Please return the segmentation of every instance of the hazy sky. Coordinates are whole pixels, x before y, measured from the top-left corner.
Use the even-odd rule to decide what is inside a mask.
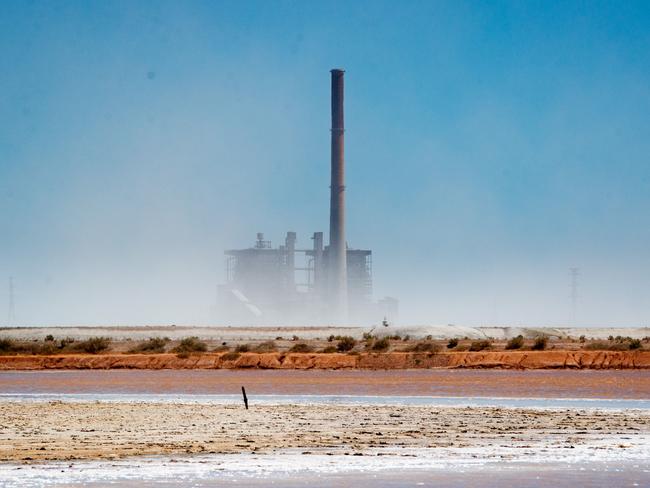
[[[7,321],[9,275],[15,282],[15,324],[215,323],[215,286],[224,279],[223,249],[250,246],[258,230],[278,244],[288,229],[298,232],[298,245],[309,246],[312,231],[328,231],[329,179],[329,68],[346,69],[348,244],[373,250],[375,297],[398,296],[403,322],[474,324],[568,324],[571,317],[569,267],[580,267],[576,323],[583,325],[649,325],[650,314],[650,2],[380,2],[61,1],[35,2],[4,0],[0,8],[0,323]]]

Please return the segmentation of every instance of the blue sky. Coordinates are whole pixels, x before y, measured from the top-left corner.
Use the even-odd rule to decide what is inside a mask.
[[[0,279],[14,276],[17,324],[148,323],[215,323],[215,287],[224,278],[223,248],[249,246],[258,230],[277,243],[288,229],[299,232],[299,244],[308,245],[312,231],[327,231],[329,171],[329,68],[346,68],[348,243],[374,251],[375,296],[398,296],[404,323],[567,324],[571,318],[569,267],[580,267],[577,325],[647,325],[650,318],[650,7],[647,2],[135,2],[44,2],[4,1],[0,9]],[[8,308],[8,285],[0,286],[0,312]]]

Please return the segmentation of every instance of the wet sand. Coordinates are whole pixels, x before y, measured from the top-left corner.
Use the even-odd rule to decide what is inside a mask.
[[[56,393],[69,394],[90,393],[113,394],[119,393],[138,394],[195,394],[238,395],[243,384],[251,395],[376,395],[471,397],[558,398],[650,399],[650,370],[603,370],[599,371],[551,370],[520,371],[512,370],[420,370],[374,371],[343,370],[339,371],[315,370],[302,371],[290,370],[166,370],[152,371],[130,370],[92,370],[88,371],[25,371],[0,372],[0,392],[21,394]]]
[[[245,453],[272,454],[279,451],[296,450],[303,455],[364,456],[399,455],[412,456],[420,450],[458,450],[477,453],[486,460],[493,456],[506,460],[551,450],[559,455],[576,450],[620,456],[630,453],[647,457],[650,450],[650,410],[618,410],[610,411],[558,409],[455,408],[415,406],[321,405],[255,405],[249,411],[238,405],[170,404],[152,403],[0,402],[0,461],[37,462],[58,460],[111,459],[133,456],[183,454],[226,454]]]

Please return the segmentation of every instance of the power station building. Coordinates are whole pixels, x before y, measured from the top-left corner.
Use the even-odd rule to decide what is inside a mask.
[[[345,239],[344,82],[344,70],[334,69],[331,73],[331,167],[329,244],[325,245],[322,231],[312,235],[312,246],[298,249],[296,232],[287,232],[284,244],[275,248],[259,232],[253,248],[226,250],[226,283],[219,286],[219,309],[226,320],[240,324],[323,324],[370,323],[384,319],[396,320],[398,301],[390,297],[374,303],[372,296],[372,250],[349,248]]]

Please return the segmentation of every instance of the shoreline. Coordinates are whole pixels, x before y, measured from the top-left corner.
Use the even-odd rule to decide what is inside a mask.
[[[344,462],[333,456],[314,454],[308,456],[289,452],[258,456],[245,454],[225,455],[163,456],[121,460],[53,461],[36,464],[0,463],[0,479],[12,486],[41,486],[45,484],[70,486],[81,484],[94,487],[119,486],[139,488],[161,484],[170,488],[190,485],[215,488],[230,487],[237,481],[252,487],[266,487],[272,484],[287,487],[329,488],[333,486],[354,486],[362,488],[417,486],[484,488],[486,478],[495,486],[554,488],[561,486],[617,486],[644,486],[650,478],[650,466],[647,461],[637,459],[599,460],[578,459],[565,457],[561,460],[543,458],[518,460],[511,464],[500,460],[484,461],[473,454],[442,460],[435,453],[419,450],[408,456],[386,454],[379,456],[347,457]],[[523,480],[534,480],[534,484],[528,484]]]
[[[148,354],[64,354],[47,356],[29,355],[12,355],[0,356],[0,371],[133,369],[152,370],[170,369],[174,370],[211,369],[256,369],[301,370],[312,369],[335,370],[397,370],[420,369],[509,369],[526,370],[549,369],[650,369],[650,351],[551,351],[502,351],[418,353],[414,352],[361,353],[355,354],[333,353],[242,353],[233,359],[222,353],[196,353],[185,357],[170,353]]]

